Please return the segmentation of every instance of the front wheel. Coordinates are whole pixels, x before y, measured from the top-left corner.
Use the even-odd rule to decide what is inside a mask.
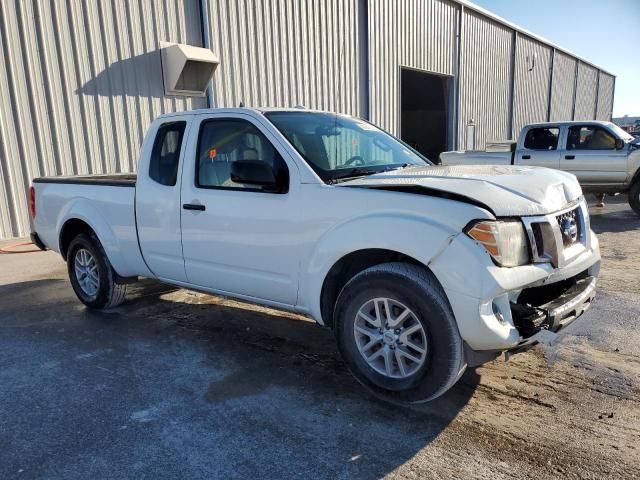
[[[640,215],[640,178],[635,181],[635,182],[631,187],[628,194],[628,200],[629,204],[636,214]]]
[[[123,302],[126,294],[126,284],[117,283],[117,276],[111,265],[101,244],[95,235],[80,234],[71,241],[67,254],[68,274],[75,293],[79,300],[89,308],[102,310],[115,307]]]
[[[455,320],[445,295],[434,276],[426,268],[404,263],[387,263],[364,270],[348,282],[339,295],[335,309],[336,333],[339,350],[356,379],[381,399],[398,403],[419,403],[429,401],[443,394],[459,379],[465,368],[463,345]]]

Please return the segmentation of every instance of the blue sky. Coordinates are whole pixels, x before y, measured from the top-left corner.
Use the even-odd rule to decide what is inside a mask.
[[[476,4],[507,20],[520,26],[584,58],[598,66],[616,75],[614,106],[614,116],[640,116],[640,0],[482,0],[471,0]]]

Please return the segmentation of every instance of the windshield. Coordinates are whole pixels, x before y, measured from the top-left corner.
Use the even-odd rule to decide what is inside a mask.
[[[627,142],[634,140],[634,137],[627,132],[625,131],[617,125],[609,122],[607,124],[612,131],[618,136],[622,139]]]
[[[410,147],[369,123],[352,117],[320,112],[302,112],[268,112],[264,115],[270,120],[325,182],[346,178],[370,174],[411,165],[425,165],[431,163]]]

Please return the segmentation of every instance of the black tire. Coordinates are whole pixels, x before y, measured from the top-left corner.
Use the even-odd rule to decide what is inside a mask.
[[[434,275],[425,268],[405,263],[386,263],[366,269],[352,278],[341,291],[335,306],[335,332],[340,352],[353,375],[378,398],[394,403],[420,403],[432,400],[443,394],[456,383],[466,368],[462,341],[455,319],[443,290]],[[358,349],[354,335],[354,325],[358,311],[369,299],[385,297],[398,301],[412,310],[426,333],[427,345],[426,361],[412,374],[405,378],[394,378],[381,374],[369,365]]]
[[[640,215],[640,179],[636,179],[635,183],[633,183],[628,193],[628,200],[629,204],[636,214]]]
[[[127,285],[116,282],[117,276],[111,265],[103,248],[96,236],[92,234],[80,234],[71,241],[67,253],[67,262],[69,278],[74,291],[79,300],[91,309],[104,310],[116,307],[122,303],[125,298]],[[76,254],[82,249],[88,251],[95,261],[99,283],[96,294],[90,295],[84,291],[76,274]]]

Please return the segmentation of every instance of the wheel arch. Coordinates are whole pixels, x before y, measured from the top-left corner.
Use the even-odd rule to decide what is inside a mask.
[[[631,189],[636,182],[640,182],[640,166],[639,164],[634,173],[630,182],[629,183],[629,189]]]
[[[330,326],[332,309],[328,306],[336,293],[332,291],[342,285],[335,286],[335,272],[344,270],[346,264],[351,263],[360,267],[349,267],[349,273],[355,274],[365,268],[381,263],[396,261],[402,261],[428,267],[448,246],[465,224],[446,225],[431,218],[404,214],[388,214],[384,213],[353,218],[346,222],[338,225],[322,235],[301,262],[298,301],[299,310],[307,314],[321,324]],[[460,220],[466,223],[470,220],[466,215]]]
[[[377,248],[368,248],[355,251],[343,256],[332,265],[324,279],[320,295],[320,311],[324,325],[332,329],[334,325],[334,307],[339,294],[347,283],[359,273],[371,267],[387,263],[400,262],[411,264],[423,268],[431,274],[438,284],[438,280],[428,266],[416,259],[399,251]]]
[[[70,244],[75,237],[83,233],[96,235],[94,230],[88,223],[81,219],[77,218],[70,218],[62,225],[59,236],[59,250],[61,255],[66,262],[67,258],[67,255]]]
[[[83,199],[78,199],[70,203],[68,207],[61,212],[57,225],[59,251],[66,261],[69,244],[76,235],[84,232],[93,234],[101,244],[110,263],[117,274],[126,277],[130,276],[126,262],[122,255],[120,242],[110,226],[98,209]]]

